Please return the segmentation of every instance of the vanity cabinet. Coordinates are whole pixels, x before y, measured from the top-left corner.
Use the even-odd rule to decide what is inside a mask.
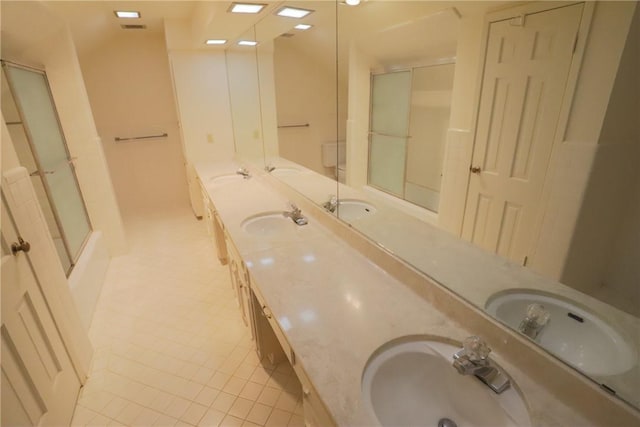
[[[294,364],[293,367],[302,387],[303,399],[303,405],[305,424],[308,427],[315,427],[336,426],[336,424],[327,410],[318,393],[313,386],[311,382],[302,368],[299,364]]]
[[[271,365],[276,365],[286,358],[293,364],[292,360],[295,360],[295,356],[270,309],[256,286],[252,286],[250,290],[251,296],[251,318],[255,333],[256,349],[258,356],[261,360],[267,359]]]
[[[219,261],[222,265],[226,265],[228,262],[228,256],[224,231],[224,226],[217,212],[213,203],[209,197],[205,188],[201,181],[198,179],[203,204],[204,218],[208,234],[212,240],[216,251],[216,255]]]
[[[236,293],[237,302],[241,312],[242,319],[246,326],[251,326],[252,334],[255,338],[255,329],[253,324],[250,319],[250,309],[251,305],[250,296],[250,284],[248,272],[245,264],[229,237],[225,233],[225,244],[229,258],[228,263],[232,287]]]
[[[328,427],[336,425],[301,365],[297,363],[295,353],[257,287],[251,287],[252,315],[256,333],[256,348],[260,359],[267,358],[272,365],[280,363],[286,357],[293,368],[301,384],[303,393],[303,403],[305,423],[307,427]]]

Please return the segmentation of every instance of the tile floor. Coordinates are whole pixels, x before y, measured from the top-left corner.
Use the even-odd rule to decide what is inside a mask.
[[[300,385],[289,364],[282,364],[277,367],[264,367],[257,358],[249,328],[242,322],[226,266],[219,265],[203,221],[196,221],[190,211],[180,210],[126,221],[130,253],[112,260],[89,334],[95,349],[90,378],[81,392],[72,423],[76,426],[303,426]]]

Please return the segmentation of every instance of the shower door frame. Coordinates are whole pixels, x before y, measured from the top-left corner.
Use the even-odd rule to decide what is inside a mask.
[[[85,200],[79,185],[72,156],[68,148],[66,137],[58,113],[47,75],[45,70],[5,60],[0,58],[0,62],[6,78],[17,111],[32,155],[37,169],[37,173],[42,183],[57,226],[60,232],[65,250],[70,263],[69,268],[64,272],[68,278],[76,263],[84,249],[90,237],[93,230],[93,225],[87,210]],[[69,246],[66,234],[59,216],[58,208],[54,202],[48,182],[45,178],[45,172],[42,167],[39,156],[34,146],[31,133],[24,116],[24,113],[20,104],[17,100],[13,84],[10,75],[7,71],[7,67],[13,67],[40,74],[44,77],[44,80],[53,111],[60,134],[66,156],[74,181],[75,186],[82,201],[82,208],[89,227],[89,231],[85,237],[77,252],[77,256],[73,256]]]
[[[367,185],[377,190],[408,203],[437,215],[438,212],[417,204],[405,198],[406,191],[407,173],[408,142],[412,137],[409,132],[411,125],[412,113],[411,104],[413,96],[414,71],[416,68],[431,67],[445,65],[457,65],[457,57],[453,56],[418,62],[396,67],[382,67],[371,70],[370,75],[370,98],[368,139],[367,160]],[[400,196],[376,185],[371,183],[371,148],[373,136],[376,133],[372,131],[372,117],[373,115],[371,102],[373,98],[373,81],[375,76],[394,73],[398,72],[408,72],[411,74],[410,81],[409,111],[407,117],[407,136],[395,135],[386,135],[388,136],[405,139],[405,157],[404,161],[402,195]]]

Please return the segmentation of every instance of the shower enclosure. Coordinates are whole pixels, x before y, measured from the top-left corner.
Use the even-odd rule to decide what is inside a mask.
[[[31,68],[2,61],[2,112],[10,134],[20,164],[29,170],[35,190],[63,267],[68,276],[81,253],[83,247],[91,232],[91,226],[75,174],[73,160],[69,154],[45,72]]]
[[[412,67],[407,69],[392,72],[374,73],[371,78],[371,91],[368,181],[371,186],[434,212],[438,210],[446,134],[449,124],[451,93],[453,82],[454,64],[450,62],[442,62],[434,65]]]

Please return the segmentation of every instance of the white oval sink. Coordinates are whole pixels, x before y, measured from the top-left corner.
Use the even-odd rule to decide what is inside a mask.
[[[278,235],[293,231],[297,226],[291,219],[284,216],[282,211],[275,211],[273,212],[266,212],[254,215],[251,216],[242,221],[241,226],[247,233],[254,235],[266,237]]]
[[[290,167],[276,167],[271,173],[272,175],[281,177],[284,176],[290,176],[299,174],[301,172],[299,169]]]
[[[621,335],[612,327],[604,321],[588,311],[569,301],[549,294],[526,290],[515,290],[496,294],[488,299],[485,310],[517,331],[524,317],[528,306],[533,303],[541,304],[551,315],[548,322],[534,340],[540,345],[554,355],[587,374],[604,376],[620,374],[630,369],[636,364],[637,354]]]
[[[365,404],[382,426],[437,426],[440,420],[449,419],[461,427],[485,426],[489,427],[512,426],[530,426],[530,419],[524,402],[513,386],[500,394],[495,393],[473,376],[464,376],[458,373],[452,365],[452,355],[461,348],[452,345],[430,340],[425,337],[416,336],[400,338],[387,343],[375,352],[366,365],[362,381],[362,393]]]
[[[245,180],[245,178],[241,175],[233,173],[234,174],[225,174],[212,177],[209,179],[209,183],[213,185],[222,185],[231,183],[238,182]]]
[[[339,218],[347,222],[360,219],[367,216],[375,214],[378,210],[374,206],[367,202],[355,199],[340,199],[338,203],[338,214]]]

